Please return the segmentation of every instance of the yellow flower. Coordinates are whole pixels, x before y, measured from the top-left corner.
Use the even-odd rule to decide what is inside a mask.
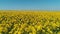
[[[45,32],[45,30],[41,30],[44,32]]]
[[[37,28],[37,32],[39,30],[42,30],[42,25],[38,25],[34,26]]]
[[[33,33],[28,33],[31,34]]]
[[[59,32],[56,34],[60,34],[60,30]]]
[[[20,30],[19,32],[18,30],[18,34],[21,34]]]
[[[3,27],[0,27],[0,32],[4,31],[3,30]]]

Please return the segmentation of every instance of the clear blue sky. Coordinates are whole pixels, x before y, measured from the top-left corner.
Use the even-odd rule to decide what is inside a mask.
[[[30,10],[28,9],[35,10],[33,9],[38,10],[36,9],[43,10],[60,10],[60,0],[0,0],[0,10],[28,10],[26,9]]]

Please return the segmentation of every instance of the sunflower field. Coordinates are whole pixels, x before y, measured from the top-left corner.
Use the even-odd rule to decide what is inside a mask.
[[[12,12],[8,11],[10,12],[5,12],[1,11],[0,14],[0,34],[60,34],[60,12],[25,12],[19,11],[21,12],[14,11],[16,12],[12,11],[14,12],[10,11]]]

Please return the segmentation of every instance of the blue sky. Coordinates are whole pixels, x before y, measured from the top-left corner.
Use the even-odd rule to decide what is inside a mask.
[[[60,10],[60,0],[0,0],[0,10]]]

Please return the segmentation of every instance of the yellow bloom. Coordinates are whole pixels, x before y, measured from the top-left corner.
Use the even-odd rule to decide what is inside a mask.
[[[56,34],[60,34],[60,30],[59,32]]]
[[[3,30],[3,27],[0,27],[0,32],[4,31]]]

